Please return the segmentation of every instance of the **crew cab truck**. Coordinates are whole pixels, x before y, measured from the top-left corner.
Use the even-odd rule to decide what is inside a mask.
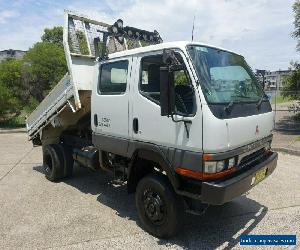
[[[43,164],[46,178],[53,181],[71,177],[74,163],[94,170],[96,174],[102,174],[101,169],[111,174],[114,179],[126,183],[129,194],[135,192],[137,212],[142,225],[146,231],[158,237],[166,238],[175,235],[181,224],[183,211],[200,212],[204,204],[221,205],[245,193],[273,172],[277,163],[277,153],[271,150],[273,117],[271,106],[260,85],[242,56],[236,53],[212,46],[194,42],[176,42],[162,43],[158,33],[123,26],[122,20],[118,20],[113,26],[65,11],[64,46],[69,71],[31,115],[27,119],[28,134],[34,145],[41,145],[43,149]]]

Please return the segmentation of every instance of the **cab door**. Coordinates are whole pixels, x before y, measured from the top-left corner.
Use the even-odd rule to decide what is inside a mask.
[[[200,101],[197,97],[197,92],[194,86],[194,81],[188,68],[180,72],[174,72],[176,85],[175,89],[176,97],[176,107],[177,111],[173,118],[176,120],[186,119],[192,121],[188,125],[183,122],[174,122],[171,117],[161,116],[160,101],[160,67],[162,64],[162,51],[149,53],[139,55],[134,58],[135,71],[134,73],[133,86],[131,90],[132,98],[132,114],[129,126],[133,140],[136,141],[148,142],[152,144],[165,146],[168,148],[177,148],[191,150],[201,151],[202,147],[202,115]],[[179,51],[177,54],[182,63],[187,64],[184,54]]]
[[[93,138],[93,143],[98,146],[103,150],[117,154],[126,155],[127,151],[129,135],[128,127],[129,117],[128,115],[129,111],[129,93],[130,71],[132,64],[132,57],[127,58],[117,59],[101,63],[99,66],[99,73],[96,77],[97,84],[94,84],[92,96],[92,104],[91,119],[92,129],[94,133]]]

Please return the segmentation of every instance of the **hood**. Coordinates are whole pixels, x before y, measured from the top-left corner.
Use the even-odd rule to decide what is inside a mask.
[[[269,112],[250,116],[233,118],[229,119],[219,119],[214,116],[207,105],[203,105],[203,152],[213,153],[222,152],[234,149],[248,144],[261,139],[270,135],[272,132],[274,121],[274,116],[273,112]]]

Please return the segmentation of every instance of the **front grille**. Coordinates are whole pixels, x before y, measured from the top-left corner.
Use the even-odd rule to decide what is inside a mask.
[[[242,158],[239,163],[238,166],[238,168],[242,168],[250,166],[255,164],[262,160],[265,156],[265,148],[262,148],[250,154],[243,157]]]

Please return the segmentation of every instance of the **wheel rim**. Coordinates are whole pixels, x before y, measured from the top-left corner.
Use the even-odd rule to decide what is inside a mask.
[[[149,221],[155,225],[161,225],[164,221],[166,216],[166,212],[165,205],[161,196],[155,191],[151,189],[148,189],[144,191],[143,196],[143,203],[146,217],[150,220]]]

